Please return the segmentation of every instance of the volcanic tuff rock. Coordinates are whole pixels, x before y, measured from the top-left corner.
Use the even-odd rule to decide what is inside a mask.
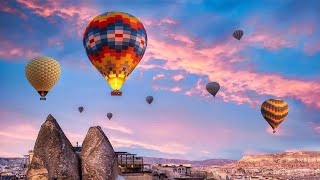
[[[297,152],[289,152],[273,154],[255,155],[248,155],[244,156],[241,160],[236,163],[232,164],[232,166],[247,167],[270,167],[275,166],[273,167],[294,168],[320,168],[320,151],[299,151]]]
[[[117,161],[114,150],[108,139],[100,127],[96,126],[97,127],[91,127],[88,132],[82,145],[82,149],[80,155],[81,159],[82,175],[82,180],[107,180],[105,179],[111,180],[115,180],[118,174],[119,174],[118,169]]]
[[[70,180],[80,180],[80,172],[79,161],[76,155],[70,142],[67,138],[57,122],[53,116],[50,113],[49,115],[43,125],[42,125],[35,144],[34,151],[34,155],[31,163],[28,170],[27,175],[27,180],[67,179]]]

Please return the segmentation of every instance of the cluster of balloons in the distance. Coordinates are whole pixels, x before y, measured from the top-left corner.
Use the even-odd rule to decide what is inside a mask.
[[[78,107],[78,111],[81,113],[84,111],[84,107],[83,106],[79,106],[81,107]],[[111,113],[107,113],[107,116],[110,121],[113,116],[113,114]]]
[[[101,74],[113,90],[111,93],[112,96],[122,96],[120,89],[131,73],[141,60],[146,50],[147,44],[147,33],[142,23],[135,17],[127,13],[119,12],[107,12],[93,18],[86,28],[83,37],[83,44],[87,55],[90,61]],[[40,100],[46,100],[45,96],[49,92],[59,79],[61,74],[61,69],[59,63],[52,58],[44,56],[40,56],[32,59],[27,65],[25,70],[25,74],[29,82],[41,96]],[[280,99],[269,99],[264,102],[261,107],[261,112],[263,116],[274,130],[275,130],[288,114],[289,109],[287,103]],[[206,85],[206,90],[215,97],[221,86],[216,82],[211,82]],[[244,33],[241,29],[233,32],[234,39],[240,40]],[[146,96],[147,103],[151,104],[153,101],[153,96]],[[108,113],[107,116],[110,120],[113,117],[112,113]],[[78,109],[81,114],[84,109],[81,105]]]

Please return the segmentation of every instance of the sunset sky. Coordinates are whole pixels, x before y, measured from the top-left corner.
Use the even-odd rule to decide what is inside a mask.
[[[132,1],[110,0],[98,1],[76,0],[72,1],[2,0],[0,6],[0,156],[11,157],[24,155],[33,147],[40,127],[50,112],[55,117],[73,145],[77,142],[81,144],[90,126],[100,125],[116,150],[129,152],[144,156],[198,160],[213,158],[239,159],[245,154],[251,154],[303,150],[320,150],[320,10],[320,1],[316,0],[303,1],[299,0],[244,0],[138,0]],[[92,18],[107,11],[120,11],[129,13],[135,16],[144,24],[148,37],[148,46],[142,60],[122,88],[123,97],[110,96],[111,88],[89,61],[82,43],[82,36],[85,28]],[[50,56],[60,62],[62,73],[60,80],[48,95],[46,101],[39,101],[39,95],[30,85],[25,76],[24,70],[28,61],[38,55]],[[290,110],[286,120],[280,126],[276,135],[261,115],[260,107],[264,100],[277,97],[285,100],[289,105]],[[215,99],[205,89],[205,84],[214,80],[222,86]],[[244,37],[239,41],[231,37],[235,29],[243,29]],[[147,95],[154,95],[154,102],[150,105],[144,100]],[[110,122],[105,115],[110,111],[114,114]],[[85,109],[81,115],[76,108],[83,105]]]

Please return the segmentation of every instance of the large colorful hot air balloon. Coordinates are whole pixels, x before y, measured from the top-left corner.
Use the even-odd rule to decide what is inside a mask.
[[[121,12],[107,12],[94,18],[88,25],[83,36],[83,43],[88,57],[97,70],[102,74],[105,79],[110,85],[113,90],[110,95],[122,95],[121,88],[123,84],[142,58],[145,52],[147,45],[147,36],[146,31],[142,23],[135,17],[129,14]]]
[[[220,87],[219,83],[215,82],[209,82],[206,86],[206,90],[212,95],[215,97],[220,88]]]
[[[233,37],[236,38],[238,40],[240,40],[242,37],[244,33],[242,30],[236,30],[235,32],[234,30]]]
[[[261,112],[266,121],[267,121],[272,128],[274,133],[276,132],[275,129],[279,126],[281,122],[285,120],[286,116],[288,115],[289,109],[288,105],[284,100],[278,99],[267,99],[261,106]]]
[[[45,96],[53,87],[59,79],[61,74],[60,64],[55,60],[52,58],[44,56],[34,57],[30,62],[29,61],[25,69],[25,75],[29,82],[40,95],[41,96],[40,100],[46,100]]]

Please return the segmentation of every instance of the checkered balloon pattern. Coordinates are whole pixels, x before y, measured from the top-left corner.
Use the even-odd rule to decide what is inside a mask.
[[[83,39],[83,43],[88,57],[92,63],[96,68],[106,79],[116,77],[126,79],[133,70],[138,64],[144,55],[147,45],[147,35],[143,25],[137,18],[129,14],[120,12],[107,12],[96,17],[89,23],[84,33]]]

